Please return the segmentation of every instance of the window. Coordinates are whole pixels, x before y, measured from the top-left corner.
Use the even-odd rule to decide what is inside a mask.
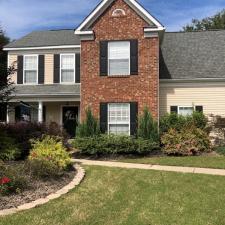
[[[130,42],[128,41],[122,41],[118,42],[109,42],[108,45],[108,74],[111,75],[130,75]]]
[[[38,56],[36,55],[25,55],[24,58],[24,84],[37,84],[38,70]]]
[[[70,83],[75,82],[75,54],[61,54],[61,64],[60,69],[61,79],[61,83]]]
[[[178,107],[178,114],[181,115],[185,116],[190,115],[193,113],[194,109],[193,107]]]
[[[113,103],[108,105],[108,128],[109,134],[126,135],[130,135],[130,104],[125,103]]]

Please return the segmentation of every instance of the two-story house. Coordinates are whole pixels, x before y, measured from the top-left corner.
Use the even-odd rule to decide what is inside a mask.
[[[75,30],[61,30],[41,31],[33,32],[22,38],[4,47],[8,53],[8,66],[14,64],[17,68],[17,72],[12,76],[16,86],[15,96],[10,103],[6,118],[7,122],[13,122],[22,120],[44,122],[56,122],[63,125],[69,133],[74,134],[76,117],[80,120],[85,119],[85,109],[90,106],[95,116],[99,118],[102,131],[119,134],[135,134],[137,127],[137,117],[146,105],[158,121],[159,116],[171,111],[185,115],[190,113],[194,110],[203,111],[208,114],[225,114],[225,106],[223,98],[225,94],[225,65],[223,61],[225,54],[225,31],[194,32],[188,33],[166,33],[163,25],[140,5],[137,0],[102,0],[99,4],[84,20]]]

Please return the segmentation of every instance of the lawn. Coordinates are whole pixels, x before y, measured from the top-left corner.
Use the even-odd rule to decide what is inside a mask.
[[[225,169],[225,156],[200,156],[180,157],[171,157],[163,156],[161,157],[150,157],[130,158],[124,158],[118,159],[118,161],[132,163],[139,163],[146,164],[159,165],[178,166],[193,167],[212,168],[221,169]]]
[[[38,208],[10,216],[0,218],[0,225],[85,225],[225,225],[225,200],[225,177],[204,175],[175,173],[139,170],[119,169],[115,168],[97,167],[91,167],[85,167],[87,174],[83,183],[77,188],[65,196],[51,202]]]

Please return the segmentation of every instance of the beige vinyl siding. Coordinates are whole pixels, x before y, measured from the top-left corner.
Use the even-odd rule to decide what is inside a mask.
[[[53,76],[54,60],[54,55],[52,54],[45,54],[45,78],[44,83],[47,84],[53,84]],[[16,69],[17,69],[17,56],[22,54],[15,55],[13,54],[9,54],[8,57],[8,62],[9,66],[12,66],[14,62],[14,64]],[[12,76],[12,80],[16,85],[17,81],[17,73],[15,72]]]
[[[8,57],[8,67],[14,66],[16,70],[17,68],[17,55],[13,55],[9,54]],[[16,84],[17,82],[17,73],[16,71],[13,75],[12,73],[12,77],[11,77],[13,82]]]
[[[184,83],[160,83],[160,100],[159,98],[160,106],[159,110],[160,112],[160,116],[164,115],[165,113],[170,112],[170,106],[196,106],[200,105],[204,107],[204,113],[207,114],[221,115],[225,116],[225,82],[219,82],[212,81],[208,82]]]
[[[45,57],[45,79],[44,83],[47,84],[53,84],[53,76],[54,60],[54,55],[52,54],[46,54]]]

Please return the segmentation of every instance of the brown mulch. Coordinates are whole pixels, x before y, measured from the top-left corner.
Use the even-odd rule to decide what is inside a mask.
[[[45,180],[30,178],[29,181],[28,188],[20,193],[6,196],[1,196],[0,194],[0,210],[18,207],[19,206],[26,203],[36,200],[40,198],[44,198],[51,194],[56,192],[61,189],[72,181],[76,173],[75,169],[67,172],[61,177],[56,179],[51,179]]]

